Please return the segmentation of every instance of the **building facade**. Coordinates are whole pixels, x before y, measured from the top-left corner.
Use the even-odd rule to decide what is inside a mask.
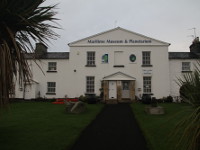
[[[192,64],[197,58],[197,56],[194,57],[188,53],[184,55],[183,53],[168,52],[168,46],[171,44],[148,37],[119,27],[114,29],[104,32],[76,41],[69,44],[70,52],[65,52],[49,53],[44,45],[42,53],[36,51],[40,60],[35,61],[34,63],[32,54],[27,54],[28,63],[33,74],[31,82],[20,87],[16,83],[16,88],[15,97],[29,99],[40,97],[50,98],[77,97],[83,95],[94,94],[98,96],[103,94],[103,99],[107,102],[111,101],[122,102],[129,102],[134,101],[136,97],[140,98],[144,94],[149,94],[157,98],[162,98],[170,95],[175,96],[179,96],[179,88],[175,82],[176,76],[181,75],[183,68],[187,70],[188,62],[190,66],[190,71],[192,71]],[[38,47],[42,45],[37,45]]]

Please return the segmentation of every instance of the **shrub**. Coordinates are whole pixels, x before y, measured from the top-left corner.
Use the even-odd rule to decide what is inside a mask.
[[[181,145],[183,150],[200,150],[200,126],[200,91],[200,61],[197,61],[197,65],[195,65],[195,68],[193,72],[183,74],[181,78],[180,79],[179,77],[177,82],[180,87],[180,93],[183,99],[183,101],[188,103],[192,105],[193,107],[193,111],[191,115],[186,117],[186,119],[185,119],[176,126],[176,130],[183,130],[182,133],[183,133],[180,139],[179,140],[179,145]]]
[[[142,99],[142,103],[145,104],[150,104],[151,102],[151,95],[147,94],[143,94]]]
[[[167,96],[165,100],[164,98],[164,102],[171,103],[173,102],[173,97],[171,96]]]
[[[151,102],[151,106],[153,107],[157,107],[158,105],[157,106],[157,101],[155,97],[152,97]]]
[[[157,103],[163,103],[164,101],[164,99],[162,98],[158,99],[157,98]]]
[[[87,97],[86,97],[82,95],[79,97],[79,101],[86,102],[87,102]]]
[[[85,96],[87,97],[87,103],[90,104],[96,104],[98,100],[97,96],[94,94],[89,94]]]

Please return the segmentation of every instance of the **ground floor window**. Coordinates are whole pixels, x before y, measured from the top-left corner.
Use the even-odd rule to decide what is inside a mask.
[[[125,90],[129,90],[129,81],[122,81],[122,89]]]
[[[151,77],[143,77],[143,92],[146,94],[150,94],[151,92]]]
[[[56,91],[56,82],[47,82],[47,93],[49,94],[57,92]]]
[[[94,93],[95,85],[95,77],[93,76],[87,76],[86,79],[86,93]]]

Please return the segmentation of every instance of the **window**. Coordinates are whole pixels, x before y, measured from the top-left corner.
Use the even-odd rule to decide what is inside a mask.
[[[108,63],[108,54],[104,54],[102,57],[102,63]]]
[[[133,54],[132,54],[129,56],[130,62],[135,62],[136,60],[136,56]]]
[[[143,77],[143,92],[147,94],[150,94],[151,92],[151,77]]]
[[[57,69],[57,63],[55,62],[48,62],[48,71],[52,72],[50,71],[56,71]]]
[[[95,65],[95,52],[87,52],[87,65],[86,66],[94,67]]]
[[[47,82],[47,94],[55,94],[56,90],[56,82]]]
[[[122,89],[125,90],[129,90],[129,81],[122,81]]]
[[[146,52],[142,52],[142,65],[147,66],[151,66],[151,63],[150,58],[151,56],[150,53],[151,55],[150,51],[144,51]]]
[[[182,71],[191,71],[190,65],[191,67],[190,62],[182,62]]]
[[[123,51],[115,51],[114,54],[114,67],[124,67],[124,62],[123,55]]]
[[[94,93],[94,88],[95,84],[94,86],[95,82],[95,77],[93,76],[87,76],[86,79],[86,93]]]

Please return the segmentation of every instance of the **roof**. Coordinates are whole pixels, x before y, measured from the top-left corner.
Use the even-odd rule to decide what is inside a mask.
[[[169,52],[169,59],[196,59],[200,58],[200,55],[195,53],[189,52]]]
[[[88,37],[75,41],[68,44],[70,46],[74,46],[74,45],[89,39],[94,39],[92,38],[98,37],[105,34],[112,32],[121,30],[121,31],[135,35],[141,37],[145,39],[149,39],[157,42],[161,44],[169,46],[171,44],[160,40],[159,40],[152,38],[146,36],[132,31],[119,27],[106,31],[102,32]]]
[[[40,59],[69,59],[69,52],[48,52],[42,55],[38,55],[34,53],[26,53],[25,56],[26,59],[35,59],[33,58]]]

